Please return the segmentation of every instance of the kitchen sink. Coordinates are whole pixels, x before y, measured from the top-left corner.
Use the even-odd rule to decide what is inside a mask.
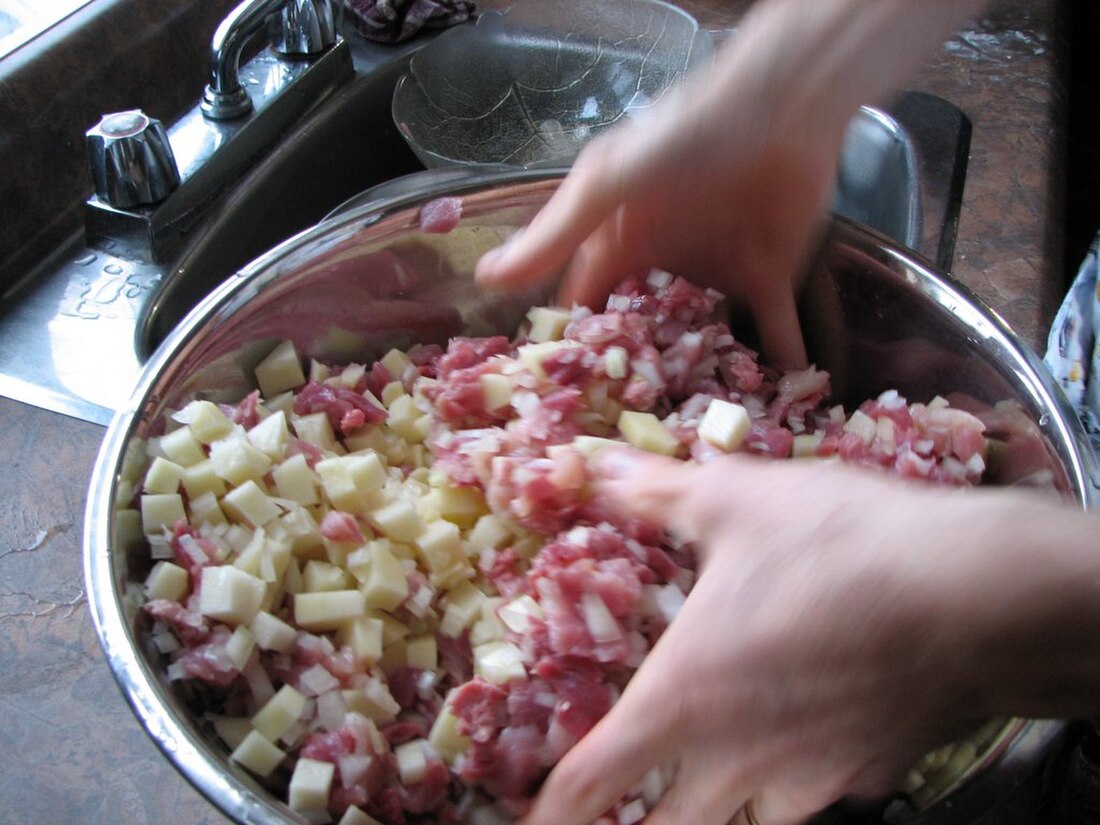
[[[126,404],[142,364],[161,341],[205,294],[252,259],[309,226],[361,191],[424,169],[395,128],[390,111],[393,90],[418,42],[398,47],[368,44],[360,40],[351,44],[357,72],[351,81],[292,129],[272,152],[223,198],[171,262],[162,265],[135,261],[106,249],[89,249],[79,236],[4,296],[0,311],[0,394],[89,421],[105,423]],[[926,94],[906,93],[889,107],[862,110],[850,125],[833,208],[905,244],[944,269],[950,266],[969,143],[969,121],[952,104]]]

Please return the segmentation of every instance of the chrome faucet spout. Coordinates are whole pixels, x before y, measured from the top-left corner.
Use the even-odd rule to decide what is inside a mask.
[[[330,0],[245,0],[218,26],[212,41],[211,66],[211,80],[203,94],[201,109],[206,117],[213,120],[229,120],[246,114],[253,108],[248,92],[240,82],[239,71],[241,53],[248,40],[266,21],[270,21],[272,45],[280,53],[290,56],[310,56],[322,53],[337,41]]]
[[[211,80],[205,91],[200,105],[205,116],[214,120],[229,120],[248,113],[252,107],[251,101],[239,78],[240,57],[244,47],[251,35],[257,31],[269,16],[280,9],[289,0],[245,0],[228,15],[217,28],[212,40],[211,67]]]

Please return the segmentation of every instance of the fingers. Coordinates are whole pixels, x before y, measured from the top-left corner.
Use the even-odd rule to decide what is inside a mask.
[[[562,267],[584,240],[595,231],[617,204],[616,188],[607,179],[608,171],[582,153],[573,170],[524,231],[502,246],[485,254],[475,267],[475,279],[480,286],[489,289],[507,289],[545,280]],[[596,143],[585,149],[588,157],[601,153]]]
[[[539,795],[534,807],[523,821],[523,825],[583,825],[594,820],[606,811],[653,768],[672,761],[675,737],[668,735],[668,716],[654,712],[648,704],[649,682],[639,671],[622,696],[605,717],[568,752],[550,774]]]
[[[799,825],[808,821],[817,810],[806,811],[791,802],[792,798],[779,793],[772,793],[765,789],[756,791],[750,799],[746,801],[739,811],[732,825]]]
[[[606,304],[607,298],[616,285],[645,265],[637,245],[632,248],[624,244],[619,236],[619,226],[622,209],[618,214],[605,220],[598,230],[582,244],[570,262],[559,288],[558,301],[562,306],[582,305],[601,310]]]
[[[698,538],[694,525],[682,523],[686,520],[680,517],[684,499],[693,489],[691,479],[698,468],[677,460],[654,455],[637,450],[624,448],[603,451],[594,456],[592,469],[599,481],[601,488],[622,512],[651,524],[666,525],[689,541]]]
[[[704,540],[716,529],[724,530],[728,538],[732,538],[730,531],[742,523],[732,515],[741,507],[739,491],[754,491],[767,480],[761,474],[772,472],[771,463],[759,457],[741,454],[730,454],[701,465],[655,455],[638,450],[625,448],[604,450],[595,455],[591,468],[601,489],[621,512],[650,524],[666,527],[682,541]]]
[[[682,825],[687,822],[696,825],[725,825],[745,801],[745,792],[736,779],[736,770],[731,770],[728,754],[717,760],[717,765],[713,760],[684,762],[673,784],[645,819],[645,825]]]
[[[804,369],[809,363],[798,315],[794,292],[788,288],[774,291],[766,300],[755,300],[752,309],[765,357],[768,362],[783,370]]]

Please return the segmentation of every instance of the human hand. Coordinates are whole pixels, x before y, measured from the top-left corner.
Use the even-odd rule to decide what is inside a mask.
[[[833,187],[842,130],[816,136],[768,133],[771,116],[760,90],[768,78],[742,74],[736,98],[720,105],[735,107],[737,120],[720,114],[722,108],[700,92],[703,80],[673,94],[648,116],[624,125],[587,145],[554,197],[526,229],[504,247],[485,256],[476,269],[480,285],[498,289],[544,279],[569,262],[558,290],[559,304],[601,307],[614,285],[632,273],[657,267],[719,290],[747,308],[757,321],[765,354],[772,363],[793,368],[807,365],[795,305],[796,281],[809,255]]]
[[[1056,628],[1074,654],[1072,668],[1095,658],[1095,633],[1066,633],[1077,622],[1087,629],[1096,613],[1092,588],[1081,590],[1080,558],[1095,559],[1095,522],[1033,496],[1003,491],[951,490],[891,478],[877,472],[811,461],[774,462],[736,454],[701,465],[616,451],[598,459],[601,492],[627,513],[665,526],[701,548],[701,573],[686,602],[610,712],[553,770],[524,825],[581,825],[598,817],[654,767],[677,766],[677,777],[645,825],[727,823],[751,800],[756,819],[765,825],[795,825],[843,796],[876,797],[894,789],[921,754],[987,717],[1028,707],[1011,686],[1021,673],[1035,673],[1016,654],[1050,663],[1050,653],[1036,646]],[[1057,518],[1074,527],[1061,543],[1076,550],[1044,560]],[[1086,702],[1090,683],[1059,668],[1053,684],[1078,684]]]
[[[937,0],[925,4],[902,0],[773,0],[755,4],[712,68],[662,100],[646,116],[624,124],[586,146],[553,198],[524,232],[480,260],[475,277],[484,288],[503,289],[549,278],[565,266],[558,297],[562,305],[603,303],[613,285],[639,269],[660,268],[725,293],[753,314],[766,360],[781,368],[804,368],[807,359],[796,312],[797,283],[814,250],[835,181],[836,165],[848,122],[859,106],[892,91],[950,31],[983,4],[984,0]]]

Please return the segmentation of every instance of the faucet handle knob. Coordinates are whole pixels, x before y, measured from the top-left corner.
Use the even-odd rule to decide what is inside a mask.
[[[97,196],[111,206],[122,208],[162,201],[179,184],[180,178],[175,158],[163,124],[138,109],[104,115],[98,124],[86,132],[91,170]]]
[[[281,54],[294,57],[316,55],[331,47],[337,41],[331,0],[289,0],[280,11],[269,18],[269,35],[272,48]]]

